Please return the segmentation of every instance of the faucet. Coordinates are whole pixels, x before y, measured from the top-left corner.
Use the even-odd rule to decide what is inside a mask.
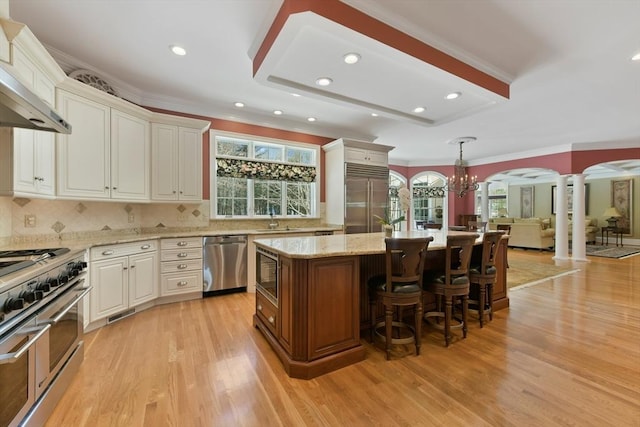
[[[269,229],[274,229],[278,228],[279,224],[276,220],[275,222],[273,211],[270,215],[271,220],[270,221],[269,225]]]

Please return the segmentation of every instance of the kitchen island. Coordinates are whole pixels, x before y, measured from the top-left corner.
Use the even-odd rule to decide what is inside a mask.
[[[257,283],[255,325],[263,334],[280,359],[290,377],[309,379],[365,359],[365,350],[360,341],[360,331],[368,329],[370,324],[366,283],[371,276],[384,273],[384,260],[385,246],[383,233],[368,233],[310,237],[259,239],[255,240],[256,246],[277,260],[277,286],[268,292]],[[429,244],[425,270],[435,270],[443,265],[447,234],[470,234],[465,232],[425,230],[420,231],[395,232],[393,237],[413,237],[434,236],[434,241]],[[494,289],[494,311],[508,306],[506,291],[506,248],[500,248],[497,261],[498,277]],[[473,258],[480,256],[482,235],[477,238]],[[433,300],[425,299],[425,311],[433,306]],[[257,269],[261,269],[261,263],[257,261]]]

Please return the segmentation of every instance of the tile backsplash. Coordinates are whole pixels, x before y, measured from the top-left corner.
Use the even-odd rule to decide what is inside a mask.
[[[15,241],[67,239],[89,233],[109,234],[113,233],[135,233],[151,231],[155,229],[187,229],[234,230],[267,228],[268,219],[218,219],[210,220],[210,206],[208,200],[201,203],[142,204],[130,203],[58,200],[0,197],[0,244]],[[311,227],[323,225],[320,218],[310,219],[279,219],[280,226]],[[321,218],[324,218],[324,203],[320,203]]]

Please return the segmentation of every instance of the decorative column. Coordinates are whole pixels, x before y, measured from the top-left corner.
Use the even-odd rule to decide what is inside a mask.
[[[572,256],[571,258],[577,261],[588,261],[586,257],[585,217],[585,176],[582,174],[575,174],[573,177],[573,200],[572,204],[573,208],[572,219]]]
[[[567,200],[567,189],[568,175],[559,175],[556,181],[556,197],[555,204],[556,210],[555,233],[555,254],[554,259],[559,259],[564,260],[569,259],[568,248],[568,212],[566,200]]]
[[[490,221],[489,220],[489,182],[484,182],[480,183],[481,191],[481,221],[486,222]]]

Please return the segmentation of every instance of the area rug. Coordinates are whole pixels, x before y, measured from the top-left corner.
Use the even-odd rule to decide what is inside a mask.
[[[591,245],[586,245],[586,255],[590,256],[594,256],[610,258],[614,258],[618,259],[633,255],[640,254],[640,247],[621,247],[613,246]]]
[[[553,265],[510,259],[507,271],[507,284],[510,291],[524,288],[545,282],[545,281],[576,272],[581,270],[570,267],[562,267]]]

